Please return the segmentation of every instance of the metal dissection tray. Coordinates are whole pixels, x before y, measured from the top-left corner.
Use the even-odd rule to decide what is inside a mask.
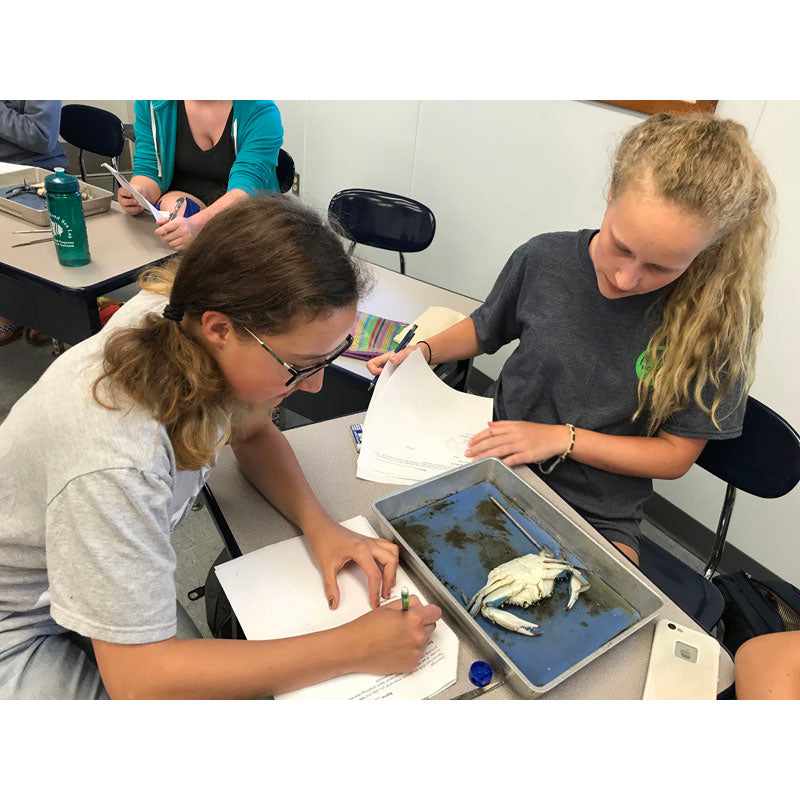
[[[0,210],[21,218],[35,225],[50,228],[50,221],[46,198],[30,193],[24,193],[11,198],[6,197],[7,191],[21,185],[26,181],[30,183],[41,183],[47,175],[55,174],[51,171],[38,167],[22,167],[22,169],[0,174]],[[85,216],[109,211],[113,196],[111,192],[84,182],[78,179],[80,190],[89,192],[90,198],[82,201]]]
[[[502,666],[512,687],[525,698],[539,697],[656,617],[664,601],[642,581],[635,569],[617,561],[604,548],[498,459],[490,457],[397,491],[372,503],[382,530],[399,545],[405,563],[429,593],[431,600],[448,609],[459,625],[489,660]],[[591,585],[569,612],[565,610],[570,588],[568,580],[558,580],[553,595],[527,608],[507,605],[504,609],[539,624],[542,636],[530,637],[496,626],[480,614],[473,618],[466,610],[461,592],[470,598],[485,584],[488,572],[501,563],[538,550],[490,499],[492,494],[535,540],[583,569]]]

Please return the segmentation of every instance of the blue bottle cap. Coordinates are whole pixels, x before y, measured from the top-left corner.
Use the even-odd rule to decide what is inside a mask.
[[[493,675],[492,667],[486,661],[476,661],[471,664],[469,671],[469,679],[476,687],[483,687],[487,685],[491,682]]]

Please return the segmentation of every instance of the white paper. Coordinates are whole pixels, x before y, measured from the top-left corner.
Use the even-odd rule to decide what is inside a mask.
[[[409,328],[416,324],[417,328],[408,345],[412,345],[427,339],[443,331],[467,317],[463,314],[450,308],[439,306],[430,306],[418,317],[395,336],[394,340],[397,344],[402,340]]]
[[[341,601],[337,609],[329,610],[321,573],[312,556],[305,537],[300,536],[261,549],[217,566],[216,574],[248,639],[259,640],[291,637],[329,629],[349,622],[370,611],[367,576],[357,564],[348,564],[337,575]],[[381,676],[355,673],[334,678],[312,686],[276,695],[274,699],[424,699],[455,683],[458,659],[458,638],[440,619],[417,667],[412,673]],[[396,585],[388,602],[398,599],[404,585],[424,603],[424,597],[400,566],[397,573]],[[340,524],[364,535],[378,538],[366,518],[359,516]]]
[[[115,178],[120,185],[131,193],[143,209],[149,210],[155,220],[163,219],[169,217],[169,213],[157,209],[136,189],[130,183],[122,174],[107,163],[103,162],[101,165],[109,171]]]
[[[464,454],[470,438],[485,428],[492,417],[492,399],[463,393],[449,387],[435,375],[426,362],[421,352],[417,349],[398,366],[387,363],[376,385],[363,425],[362,444],[357,464],[357,477],[378,482],[407,485],[471,462]]]

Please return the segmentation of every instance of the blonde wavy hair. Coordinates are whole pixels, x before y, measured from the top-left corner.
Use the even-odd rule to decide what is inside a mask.
[[[645,360],[648,365],[638,384],[639,406],[633,418],[649,413],[648,435],[653,435],[670,415],[687,407],[692,398],[719,429],[719,405],[734,393],[742,400],[752,384],[755,370],[755,351],[763,318],[762,303],[765,268],[772,240],[773,183],[749,145],[746,129],[738,123],[706,114],[687,115],[655,114],[630,130],[623,138],[614,157],[610,187],[611,200],[630,187],[650,190],[718,228],[717,236],[657,303],[662,317],[647,346]],[[703,392],[706,386],[713,387],[713,397]]]
[[[105,347],[102,371],[92,387],[95,400],[104,407],[115,410],[122,396],[133,400],[167,428],[179,470],[195,470],[211,463],[231,434],[231,414],[242,407],[229,388],[214,358],[195,336],[204,311],[215,310],[226,314],[240,338],[251,340],[244,327],[263,335],[283,333],[295,326],[355,303],[369,283],[363,272],[346,253],[338,236],[314,211],[289,197],[260,195],[238,203],[208,221],[183,254],[166,265],[144,272],[138,280],[142,289],[169,297],[169,304],[185,312],[179,323],[155,313],[147,314],[140,327],[124,328],[111,335]],[[108,392],[105,399],[100,398],[101,387]]]

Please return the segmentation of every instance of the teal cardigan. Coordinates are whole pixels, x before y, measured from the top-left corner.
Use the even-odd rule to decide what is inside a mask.
[[[233,100],[232,134],[236,159],[230,171],[227,190],[240,189],[251,195],[263,192],[279,193],[279,187],[276,172],[278,153],[283,141],[283,132],[279,110],[273,102],[264,100],[239,101]],[[143,175],[157,182],[164,193],[169,187],[173,178],[177,128],[177,100],[136,100],[135,105],[135,121],[134,126],[136,139],[133,163],[133,175]]]

